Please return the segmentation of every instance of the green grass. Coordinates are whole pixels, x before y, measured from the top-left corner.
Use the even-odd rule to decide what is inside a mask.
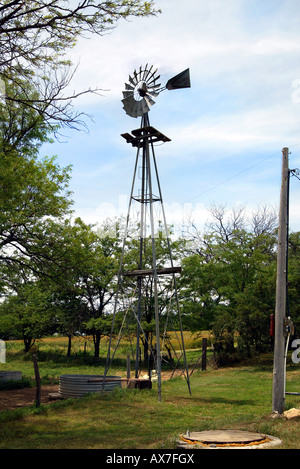
[[[300,420],[270,419],[272,403],[272,356],[268,355],[242,365],[220,369],[196,370],[191,377],[192,394],[190,397],[186,381],[180,377],[162,383],[162,402],[158,401],[156,383],[151,390],[117,390],[103,396],[94,394],[77,400],[65,400],[42,406],[37,409],[33,407],[0,413],[0,449],[175,449],[178,436],[187,430],[196,431],[219,429],[238,429],[259,432],[279,437],[282,441],[282,445],[275,448],[300,449],[299,433],[300,429]],[[78,372],[91,374],[103,372],[102,363],[86,363],[78,355],[68,360],[61,359],[60,364],[52,360],[40,362],[40,369],[45,381],[51,376],[55,380],[59,374]],[[9,354],[9,361],[5,366],[9,369],[22,369],[27,378],[34,372],[30,360],[26,361],[16,352]],[[287,376],[287,391],[300,391],[300,368],[288,361]],[[300,406],[300,397],[286,396],[286,409]],[[123,373],[125,361],[120,369],[115,371]]]

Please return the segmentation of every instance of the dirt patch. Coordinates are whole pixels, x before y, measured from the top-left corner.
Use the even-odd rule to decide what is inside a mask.
[[[22,407],[30,406],[34,405],[36,398],[36,388],[35,387],[31,388],[27,388],[12,390],[0,390],[0,412],[7,410],[11,410],[16,409]],[[41,387],[41,404],[49,404],[55,401],[60,399],[57,395],[59,391],[59,385],[46,385]],[[169,380],[172,374],[171,372],[162,372],[162,381],[166,381]]]
[[[27,406],[31,406],[35,403],[36,395],[36,388],[35,387],[31,388],[28,388],[12,390],[0,390],[0,412],[6,410],[11,410]],[[42,386],[41,391],[41,404],[47,404],[52,402],[55,400],[59,400],[59,398],[53,398],[52,394],[58,393],[59,389],[59,385],[47,386]]]

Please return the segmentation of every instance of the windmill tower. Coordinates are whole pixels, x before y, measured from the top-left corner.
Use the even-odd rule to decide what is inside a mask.
[[[136,286],[134,297],[134,316],[136,323],[136,340],[135,377],[138,378],[139,368],[139,355],[141,334],[145,334],[142,325],[143,306],[145,297],[145,283],[151,281],[151,299],[152,309],[154,313],[156,345],[155,354],[155,365],[157,373],[158,389],[158,397],[161,401],[161,354],[162,350],[160,342],[161,328],[161,317],[159,301],[159,277],[172,276],[173,296],[179,327],[179,342],[184,360],[185,374],[190,394],[191,392],[183,336],[182,325],[177,292],[176,275],[181,272],[181,267],[174,266],[169,235],[154,149],[156,144],[163,144],[171,140],[149,124],[149,110],[155,103],[154,99],[163,91],[190,87],[189,69],[170,79],[163,88],[158,81],[160,77],[155,69],[147,64],[145,67],[141,67],[130,76],[123,92],[123,108],[130,117],[136,118],[141,117],[140,127],[122,135],[126,142],[136,149],[136,158],[123,242],[113,320],[106,365],[105,377],[109,368],[123,333],[120,329],[115,351],[111,354],[112,348],[112,337],[114,333],[116,313],[124,279],[134,279]],[[139,251],[137,269],[125,271],[123,265],[126,242],[129,232],[129,226],[132,215],[134,203],[138,205],[138,218],[137,222]],[[157,256],[155,220],[155,210],[159,204],[162,218],[161,228],[165,233],[168,252],[168,258],[167,265],[162,266],[157,264]],[[150,239],[151,265],[147,264],[146,256],[147,244]],[[125,321],[123,321],[121,328],[125,327]],[[147,339],[144,335],[144,344]]]

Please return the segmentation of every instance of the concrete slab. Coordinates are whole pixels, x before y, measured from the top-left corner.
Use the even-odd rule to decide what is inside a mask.
[[[190,440],[195,441],[199,441],[203,443],[217,443],[221,444],[230,443],[247,443],[265,440],[266,436],[261,434],[247,431],[235,430],[211,430],[213,431],[192,432],[188,435],[183,435],[184,438]]]
[[[264,448],[281,444],[281,440],[272,436],[248,431],[236,430],[210,430],[212,431],[192,432],[188,432],[180,436],[178,443],[178,447],[184,449],[255,449]]]

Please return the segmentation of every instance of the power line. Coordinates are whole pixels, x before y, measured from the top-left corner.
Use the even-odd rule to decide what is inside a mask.
[[[276,152],[270,155],[254,164],[235,174],[227,178],[206,190],[200,193],[185,201],[185,203],[189,202],[213,190],[231,180],[250,170],[268,160],[269,159],[273,158],[273,157],[281,154],[281,151],[276,151]],[[291,148],[300,145],[300,142],[290,147]]]

